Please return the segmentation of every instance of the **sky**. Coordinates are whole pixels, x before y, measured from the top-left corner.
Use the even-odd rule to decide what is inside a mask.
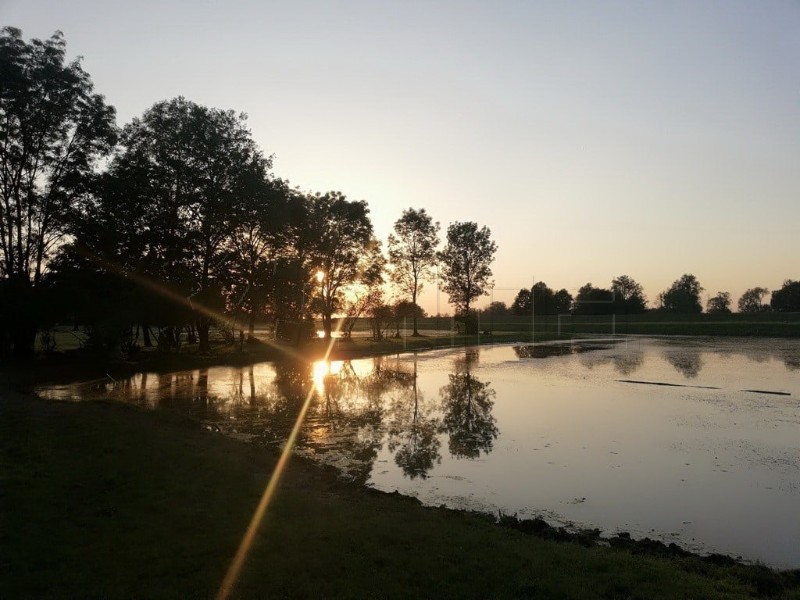
[[[503,1],[242,1],[0,0],[0,24],[21,28],[26,39],[64,31],[69,56],[80,56],[98,91],[116,108],[120,126],[158,101],[181,95],[201,104],[245,112],[254,138],[267,154],[274,154],[274,173],[306,191],[337,190],[369,204],[377,236],[385,240],[403,209],[424,207],[445,228],[454,221],[474,221],[489,228],[499,247],[494,265],[495,299],[511,303],[517,290],[539,280],[574,293],[587,282],[606,287],[613,277],[626,273],[642,283],[650,301],[684,273],[696,274],[708,296],[729,290],[735,301],[747,287],[779,288],[784,279],[800,277],[800,1],[543,2]],[[420,302],[430,312],[437,312],[435,285],[429,285]],[[437,299],[443,313],[447,310],[443,294]]]

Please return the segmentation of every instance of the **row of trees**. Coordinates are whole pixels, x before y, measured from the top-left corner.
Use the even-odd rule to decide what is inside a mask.
[[[405,210],[388,242],[388,262],[374,233],[366,201],[349,201],[341,192],[303,193],[272,174],[272,157],[261,152],[246,125],[246,115],[202,106],[181,97],[157,103],[119,131],[115,124],[115,112],[93,88],[79,61],[65,62],[65,42],[59,32],[48,40],[23,41],[20,30],[5,27],[0,34],[0,258],[0,352],[30,353],[37,334],[58,322],[71,321],[84,327],[90,344],[100,349],[135,348],[138,342],[176,349],[186,337],[207,351],[211,324],[254,331],[256,319],[267,317],[282,321],[281,336],[296,339],[305,333],[310,316],[320,315],[326,337],[331,337],[334,315],[381,317],[387,313],[387,272],[402,295],[410,299],[415,335],[417,331],[417,297],[434,264],[440,264],[441,282],[459,314],[469,315],[470,304],[486,290],[496,247],[487,228],[470,222],[449,225],[444,250],[437,252],[439,227],[424,210]]]
[[[478,325],[470,318],[472,303],[486,292],[497,247],[488,229],[471,222],[451,223],[440,251],[440,227],[424,209],[408,209],[397,219],[384,256],[364,201],[349,201],[341,192],[303,193],[272,174],[272,159],[254,143],[244,114],[202,106],[181,97],[159,102],[121,129],[116,127],[114,107],[107,105],[77,61],[66,62],[64,40],[59,32],[47,40],[24,41],[19,30],[5,27],[0,33],[0,323],[0,353],[30,354],[38,332],[47,332],[55,323],[74,322],[85,329],[88,343],[104,351],[119,347],[135,350],[139,341],[175,349],[187,338],[207,351],[212,323],[231,335],[234,329],[253,331],[258,318],[277,319],[281,338],[296,339],[308,333],[310,317],[320,316],[326,337],[331,337],[335,315],[344,315],[346,333],[358,317],[372,316],[376,335],[402,312],[412,318],[414,335],[418,334],[418,295],[438,264],[439,283],[470,332]],[[640,285],[628,276],[619,276],[608,289],[586,284],[574,298],[565,290],[553,291],[543,282],[520,292],[511,309],[520,314],[641,312],[647,303]],[[663,310],[700,313],[702,288],[693,275],[685,275],[658,297]],[[789,281],[772,295],[771,310],[800,310],[800,282]],[[740,310],[764,310],[762,287],[752,289],[740,301]],[[709,304],[709,311],[729,311],[730,297],[721,292]]]
[[[536,282],[531,289],[520,289],[510,308],[504,302],[492,302],[486,310],[487,313],[498,315],[512,314],[522,316],[568,314],[588,315],[595,314],[635,314],[647,311],[647,299],[640,284],[626,274],[613,279],[609,288],[598,288],[589,283],[581,287],[574,298],[566,289],[555,291],[542,282]],[[765,288],[756,287],[746,290],[738,301],[738,311],[742,313],[753,313],[774,311],[787,312],[800,312],[800,281],[786,280],[781,289],[773,292],[769,304],[763,301],[770,291]],[[657,309],[680,314],[695,314],[703,312],[701,296],[704,289],[694,275],[685,274],[657,297]],[[732,294],[723,291],[708,299],[706,307],[707,313],[731,313]]]

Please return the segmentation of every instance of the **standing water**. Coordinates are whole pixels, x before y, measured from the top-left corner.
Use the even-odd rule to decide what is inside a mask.
[[[552,524],[600,528],[608,534],[627,530],[635,537],[657,538],[698,552],[721,552],[778,567],[800,568],[800,341],[684,338],[621,341],[458,348],[397,356],[312,364],[263,363],[245,367],[221,367],[164,374],[139,373],[126,380],[37,387],[36,392],[47,398],[80,400],[110,398],[149,407],[179,410],[199,419],[213,430],[261,444],[282,445],[308,393],[312,400],[295,452],[337,467],[348,479],[386,491],[398,490],[430,504],[544,518]]]

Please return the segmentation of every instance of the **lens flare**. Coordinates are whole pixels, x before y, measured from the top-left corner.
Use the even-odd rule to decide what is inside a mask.
[[[314,369],[315,385],[310,387],[303,404],[282,451],[279,459],[256,508],[241,542],[224,578],[216,597],[217,600],[227,600],[238,578],[251,547],[256,534],[265,514],[285,468],[292,454],[293,448],[314,394],[317,390],[316,381],[319,363],[323,365],[320,381],[324,382],[324,378],[328,370],[328,361],[335,341],[333,337],[329,340],[323,360],[315,362]],[[336,330],[337,334],[345,320],[339,319]]]

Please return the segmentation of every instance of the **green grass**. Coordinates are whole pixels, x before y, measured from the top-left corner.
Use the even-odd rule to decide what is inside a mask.
[[[197,424],[166,413],[149,413],[124,405],[51,403],[7,392],[0,399],[0,597],[151,598],[201,598],[214,596],[276,459],[270,451],[207,432]],[[420,506],[415,500],[342,483],[331,472],[294,458],[264,521],[235,592],[235,597],[310,598],[748,598],[769,592],[776,597],[800,599],[797,574],[778,574],[763,568],[718,566],[695,557],[657,558],[620,549],[551,542],[497,526],[487,517]]]

